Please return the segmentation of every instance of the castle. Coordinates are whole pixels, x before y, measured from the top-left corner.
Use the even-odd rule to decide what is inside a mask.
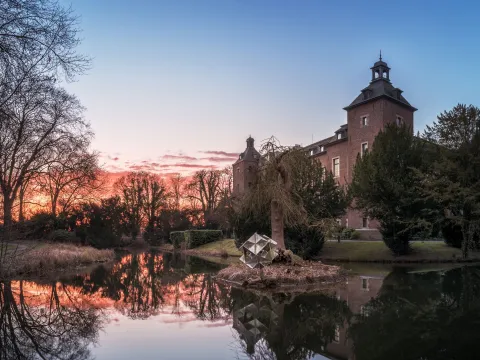
[[[320,161],[324,168],[332,172],[340,185],[348,184],[352,180],[353,168],[358,154],[363,154],[372,144],[377,134],[387,123],[406,124],[413,132],[414,118],[414,113],[417,109],[411,105],[402,94],[402,90],[392,85],[390,78],[390,69],[381,56],[371,69],[371,81],[351,103],[343,109],[347,111],[347,123],[343,125],[331,136],[304,147],[313,159]],[[233,165],[233,193],[238,196],[244,193],[255,182],[255,171],[259,163],[260,155],[254,146],[254,139],[250,137],[247,140],[247,148]],[[348,208],[346,215],[338,221],[344,226],[360,230],[365,234],[361,238],[371,238],[369,230],[376,230],[378,226],[377,222],[364,217],[362,213]]]

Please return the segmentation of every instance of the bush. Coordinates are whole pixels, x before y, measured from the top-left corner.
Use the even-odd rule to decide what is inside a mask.
[[[78,238],[74,232],[72,232],[65,230],[60,230],[55,230],[50,233],[48,237],[49,240],[54,242],[67,243],[80,243],[80,238]]]
[[[441,229],[444,240],[447,245],[457,248],[462,248],[463,237],[462,226],[449,219],[445,219],[443,223]],[[480,249],[480,234],[476,232],[473,236],[473,242],[472,247],[477,250]]]
[[[185,232],[183,231],[174,231],[170,232],[170,240],[175,249],[176,249],[180,248],[182,243],[185,242]]]
[[[461,248],[463,239],[462,229],[461,225],[457,224],[450,220],[445,220],[442,225],[442,230],[441,228],[442,235],[446,244],[453,247],[457,248]]]
[[[262,219],[255,217],[250,214],[246,213],[240,213],[235,215],[234,221],[235,239],[235,244],[237,248],[238,248],[256,232],[259,234],[266,234],[270,237],[271,231],[271,226],[267,216]]]
[[[53,231],[57,229],[56,224],[56,218],[52,214],[45,212],[40,212],[29,218],[31,219],[24,222],[23,226],[25,233],[25,237],[33,239],[43,239],[47,238],[49,234]]]
[[[154,246],[159,246],[164,244],[165,243],[165,239],[164,235],[165,235],[164,231],[163,231],[159,229],[154,229],[149,231],[145,231],[143,235],[144,239],[149,245]]]
[[[342,230],[341,237],[342,239],[351,240],[355,240],[360,238],[360,233],[356,230],[352,228],[345,228]]]
[[[296,227],[288,228],[285,231],[285,242],[287,248],[304,259],[310,259],[318,255],[324,244],[325,240],[324,233],[317,227],[304,225]]]
[[[187,248],[195,248],[205,244],[210,243],[221,240],[223,237],[223,232],[220,230],[190,230],[185,232],[185,239],[187,243]]]
[[[410,253],[411,248],[409,242],[411,235],[409,231],[406,231],[403,224],[395,222],[389,222],[387,223],[381,222],[380,231],[384,242],[389,249],[396,255],[405,255]]]

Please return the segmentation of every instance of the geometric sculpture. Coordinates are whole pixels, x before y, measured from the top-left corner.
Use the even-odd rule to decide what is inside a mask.
[[[243,254],[240,259],[244,263],[251,268],[260,268],[266,265],[270,264],[277,254],[277,242],[270,238],[264,235],[260,235],[255,232],[240,248]]]

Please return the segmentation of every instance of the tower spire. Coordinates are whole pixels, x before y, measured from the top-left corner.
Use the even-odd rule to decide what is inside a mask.
[[[379,60],[382,61],[382,57],[381,48],[380,51]]]

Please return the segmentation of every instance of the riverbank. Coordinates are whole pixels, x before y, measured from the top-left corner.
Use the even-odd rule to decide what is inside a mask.
[[[237,248],[233,239],[222,239],[224,240],[217,241],[210,243],[191,249],[184,250],[183,252],[187,254],[195,255],[199,255],[213,257],[239,257],[243,254]]]
[[[0,265],[0,271],[2,276],[6,277],[30,275],[37,276],[43,276],[52,272],[64,269],[70,270],[79,267],[89,265],[95,263],[105,262],[113,260],[115,256],[114,251],[110,249],[106,250],[101,250],[88,246],[79,246],[68,244],[61,244],[26,242],[22,243],[9,244],[8,249]]]
[[[439,241],[411,242],[412,254],[401,256],[394,256],[388,247],[381,241],[349,241],[339,242],[328,241],[324,245],[317,259],[323,261],[354,262],[395,263],[443,263],[466,262],[480,262],[480,252],[475,252],[467,259],[462,259],[462,254],[460,249],[447,246],[444,242]]]

